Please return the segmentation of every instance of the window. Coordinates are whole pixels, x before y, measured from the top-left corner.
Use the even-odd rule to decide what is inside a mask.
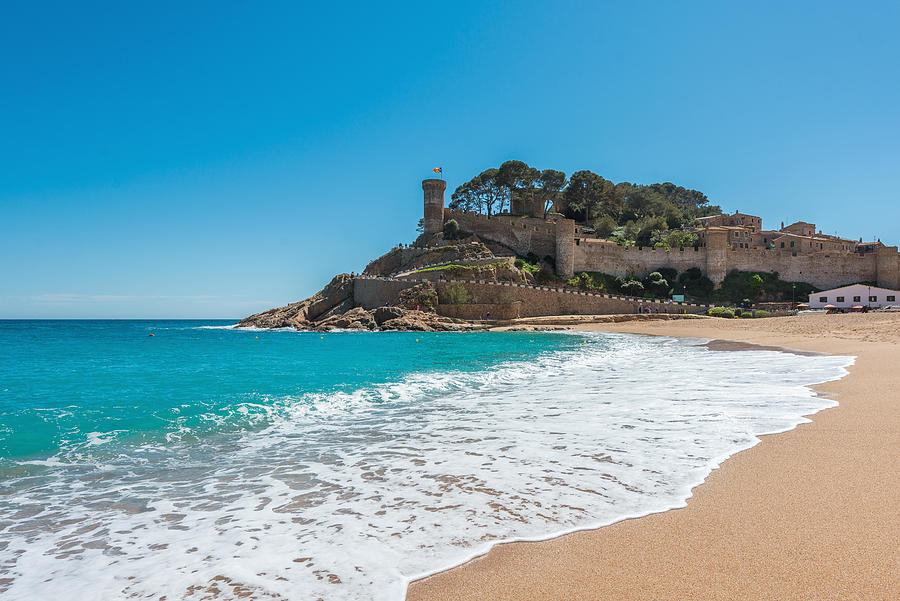
[[[869,296],[869,302],[877,302],[877,296]]]
[[[819,297],[819,301],[822,302],[827,302],[827,297],[825,296],[821,296],[823,297]]]
[[[845,301],[845,297],[843,296],[839,296],[837,297],[836,298],[836,302],[842,303]]]
[[[795,246],[795,242],[793,241],[790,242],[790,247],[794,247]]]
[[[781,248],[785,248],[785,243],[783,242],[781,242]]]
[[[853,302],[859,302],[861,301],[861,297],[859,296],[854,296],[853,298]]]
[[[890,295],[886,297],[886,301],[890,302],[894,302],[895,301],[895,297],[894,295]]]

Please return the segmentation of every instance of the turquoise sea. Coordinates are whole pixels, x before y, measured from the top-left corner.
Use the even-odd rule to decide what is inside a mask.
[[[815,396],[808,385],[841,377],[852,358],[800,356],[769,351],[714,352],[691,340],[591,333],[328,333],[234,330],[227,321],[133,321],[0,321],[0,596],[5,599],[80,599],[237,598],[245,592],[258,599],[401,599],[409,579],[457,564],[503,540],[540,538],[680,506],[697,484],[728,455],[756,443],[760,434],[787,430],[834,401]]]

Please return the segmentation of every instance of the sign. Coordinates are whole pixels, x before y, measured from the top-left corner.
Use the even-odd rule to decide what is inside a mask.
[[[684,298],[685,298],[683,294],[680,294],[676,295],[672,295],[672,300],[678,302],[684,302]]]

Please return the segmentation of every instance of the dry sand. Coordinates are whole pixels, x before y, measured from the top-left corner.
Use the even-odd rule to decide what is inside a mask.
[[[622,600],[752,599],[757,600],[900,599],[900,314],[817,315],[751,320],[704,319],[700,320],[579,324],[582,329],[718,339],[809,351],[858,356],[847,378],[816,387],[820,392],[835,395],[841,405],[814,415],[812,422],[785,433],[763,437],[761,443],[730,458],[693,491],[688,507],[536,543],[515,543],[496,546],[485,556],[409,585],[408,600],[539,600],[597,599]]]

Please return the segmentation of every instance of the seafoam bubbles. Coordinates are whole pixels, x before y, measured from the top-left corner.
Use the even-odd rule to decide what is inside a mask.
[[[690,341],[589,333],[586,345],[543,354],[529,362],[508,362],[479,371],[414,372],[399,380],[349,391],[280,399],[273,404],[264,429],[178,439],[111,458],[102,465],[65,463],[55,479],[18,487],[0,504],[0,579],[6,579],[4,598],[181,598],[190,594],[229,599],[248,591],[258,598],[401,599],[408,579],[464,561],[500,540],[539,538],[683,505],[690,492],[724,457],[756,443],[759,434],[789,429],[834,401],[815,396],[806,385],[840,377],[851,360],[839,357],[805,357],[773,352],[713,352]]]

